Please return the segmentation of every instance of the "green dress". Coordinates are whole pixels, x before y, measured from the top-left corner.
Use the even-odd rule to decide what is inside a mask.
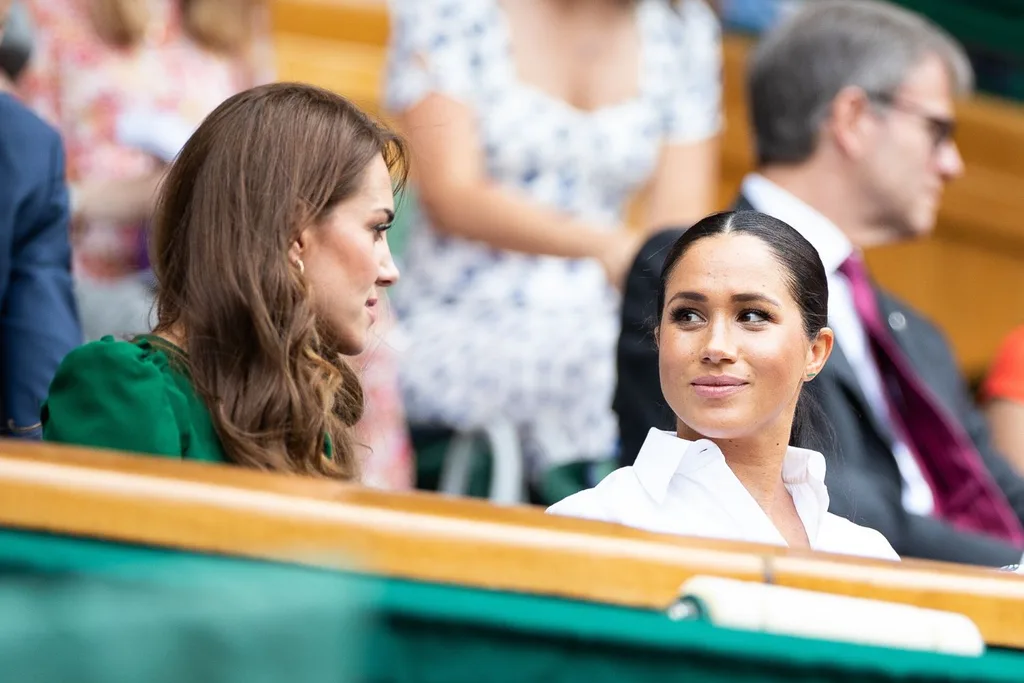
[[[69,353],[59,367],[42,410],[43,439],[47,441],[202,461],[226,462],[225,454],[206,405],[196,391],[187,370],[187,357],[183,351],[160,337],[146,335],[129,342],[108,337],[85,345]]]

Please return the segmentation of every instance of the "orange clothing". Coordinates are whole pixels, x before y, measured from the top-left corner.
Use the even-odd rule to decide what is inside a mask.
[[[984,382],[983,389],[984,396],[988,399],[1002,399],[1024,403],[1024,324],[1014,330],[1004,341],[993,363],[988,376]]]

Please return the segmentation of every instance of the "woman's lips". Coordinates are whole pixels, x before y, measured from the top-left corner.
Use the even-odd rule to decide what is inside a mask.
[[[371,319],[371,323],[376,321],[377,317],[376,309],[376,305],[379,299],[373,298],[368,300],[365,305],[369,313]]]
[[[691,383],[695,393],[699,396],[705,398],[725,398],[739,393],[749,385],[746,381],[736,377],[727,375],[710,375],[695,379]]]

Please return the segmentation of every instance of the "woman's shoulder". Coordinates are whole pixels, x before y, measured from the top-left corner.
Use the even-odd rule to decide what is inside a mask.
[[[42,411],[43,434],[45,440],[95,447],[180,456],[183,452],[181,420],[186,411],[186,399],[182,392],[181,374],[172,367],[169,352],[147,338],[129,342],[107,338],[77,348],[68,354],[58,369]]]
[[[989,398],[1007,398],[1015,400],[1023,400],[1024,392],[1020,387],[1024,381],[1024,326],[1020,326],[1011,332],[1002,342],[990,368],[983,387],[983,393]]]
[[[722,50],[721,29],[717,16],[704,0],[679,0],[673,4],[665,0],[645,0],[646,15],[644,22],[649,49],[651,83],[656,92],[670,104],[668,128],[670,137],[679,141],[691,141],[707,137],[717,131],[720,125],[720,103]]]
[[[441,34],[457,36],[462,34],[469,28],[476,26],[483,28],[489,26],[492,22],[484,20],[495,19],[500,9],[494,0],[391,0],[390,7],[393,20],[409,29],[436,31]]]
[[[831,552],[835,552],[863,557],[888,560],[900,560],[899,556],[884,536],[877,530],[857,524],[847,519],[826,511],[826,516],[820,533],[828,535],[826,547],[819,548]]]
[[[63,360],[57,373],[72,372],[78,377],[86,379],[94,377],[102,383],[110,383],[134,379],[149,380],[157,380],[161,383],[172,381],[170,376],[171,368],[170,356],[173,352],[169,343],[165,345],[148,336],[131,341],[117,340],[109,336],[97,341],[87,343],[71,351]]]
[[[718,34],[720,26],[717,16],[706,0],[643,0],[642,9],[657,17],[662,22],[661,27],[670,31],[670,35],[675,31],[682,31],[702,33],[711,32]]]
[[[1012,352],[1017,354],[1024,355],[1024,325],[1020,325],[1010,332],[1005,338],[1002,343],[1001,348],[1008,352]]]
[[[547,508],[546,512],[550,514],[606,521],[619,522],[621,517],[618,509],[623,502],[627,504],[637,496],[645,495],[632,467],[622,467],[610,473],[594,487],[578,492]]]

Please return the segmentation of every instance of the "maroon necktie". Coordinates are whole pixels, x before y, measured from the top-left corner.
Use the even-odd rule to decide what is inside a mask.
[[[961,425],[944,408],[916,373],[884,323],[866,268],[858,255],[853,253],[838,269],[849,281],[856,310],[865,329],[881,375],[894,429],[906,441],[932,488],[937,515],[961,530],[983,533],[1001,538],[1018,545],[1024,545],[1024,528],[1004,495],[992,478],[974,445]]]

